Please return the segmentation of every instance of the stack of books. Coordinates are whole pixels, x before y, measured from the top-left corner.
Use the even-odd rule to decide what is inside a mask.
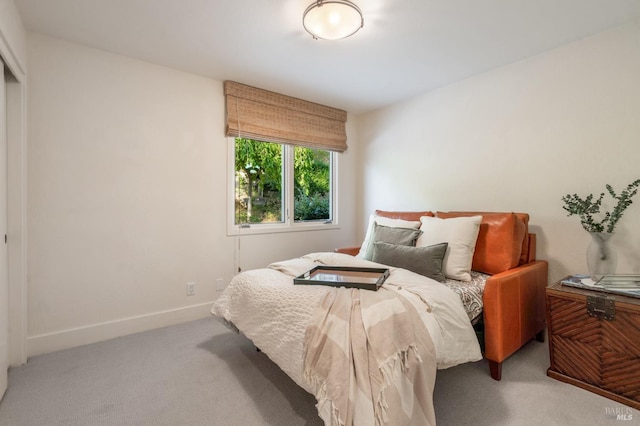
[[[605,275],[595,282],[589,275],[579,274],[574,274],[561,280],[561,284],[564,285],[578,288],[605,292],[640,298],[640,275]]]

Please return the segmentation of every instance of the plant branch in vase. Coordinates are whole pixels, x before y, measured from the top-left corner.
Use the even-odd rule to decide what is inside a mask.
[[[614,250],[609,246],[608,242],[624,212],[632,203],[632,199],[637,193],[640,186],[640,178],[628,185],[624,190],[617,194],[610,184],[606,185],[607,192],[617,202],[611,211],[601,212],[602,202],[606,193],[602,192],[596,199],[592,193],[583,198],[575,194],[568,194],[562,197],[564,204],[563,209],[567,211],[569,216],[575,215],[579,216],[583,228],[592,235],[592,243],[587,252],[587,262],[592,279],[599,279],[602,275],[614,273],[617,261]]]
[[[572,195],[568,194],[562,197],[565,204],[562,208],[569,212],[567,216],[578,215],[585,230],[589,232],[603,232],[612,233],[616,225],[621,218],[624,212],[632,203],[632,198],[637,194],[640,183],[640,178],[631,183],[618,195],[608,183],[606,186],[607,192],[618,202],[611,212],[606,212],[599,219],[594,216],[601,213],[600,210],[605,192],[601,193],[595,201],[592,193],[583,199],[576,194]]]

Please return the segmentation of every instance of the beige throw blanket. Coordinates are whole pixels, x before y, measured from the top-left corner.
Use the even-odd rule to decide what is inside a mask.
[[[306,332],[303,350],[304,356],[304,374],[317,398],[319,415],[328,425],[435,425],[435,419],[432,404],[432,395],[436,372],[435,349],[426,327],[412,304],[393,290],[383,287],[376,291],[341,288],[330,288],[315,311]]]

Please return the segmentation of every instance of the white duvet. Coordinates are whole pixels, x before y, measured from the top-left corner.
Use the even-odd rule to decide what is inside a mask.
[[[300,258],[272,264],[268,268],[246,271],[236,276],[214,304],[210,312],[232,324],[247,337],[300,386],[312,394],[310,387],[303,378],[303,345],[306,328],[315,308],[328,288],[321,285],[293,285],[293,277],[300,275],[318,265],[369,267],[387,267],[382,265],[343,254],[326,252],[309,254]],[[442,369],[467,362],[476,361],[482,358],[478,341],[458,295],[443,284],[436,281],[400,268],[390,268],[390,274],[384,285],[393,286],[416,307],[430,334],[435,347],[437,368]]]

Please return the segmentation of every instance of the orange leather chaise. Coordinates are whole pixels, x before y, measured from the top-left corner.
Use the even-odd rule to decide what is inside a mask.
[[[444,219],[463,216],[482,216],[479,232],[473,257],[472,270],[489,274],[483,294],[484,354],[489,363],[491,376],[496,380],[501,379],[503,361],[533,338],[543,342],[545,327],[545,291],[548,281],[548,262],[536,259],[536,235],[528,232],[529,215],[525,213],[499,212],[434,212],[429,211],[415,212],[399,212],[376,210],[376,215],[390,218],[417,221],[423,216],[434,216]],[[336,251],[353,255],[358,253],[360,247],[349,247]]]

